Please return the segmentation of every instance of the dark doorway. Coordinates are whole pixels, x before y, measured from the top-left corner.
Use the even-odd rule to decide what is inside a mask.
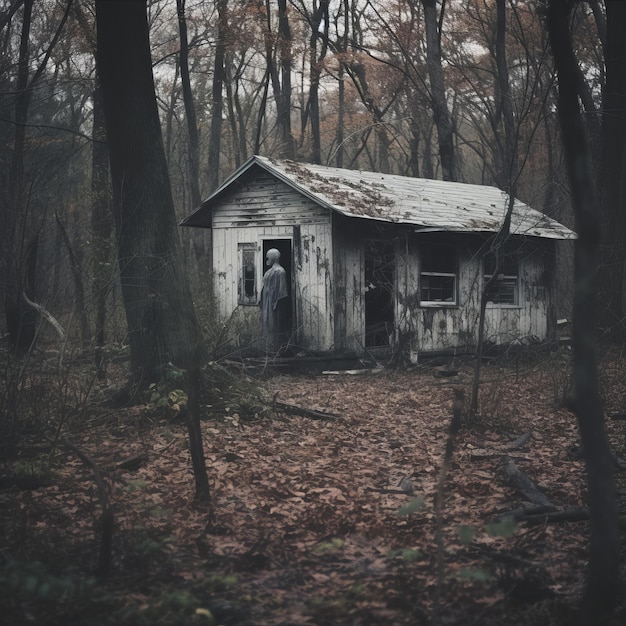
[[[294,294],[293,283],[293,267],[292,244],[291,239],[269,239],[263,241],[263,253],[264,273],[267,268],[265,265],[267,251],[272,248],[279,250],[280,254],[280,263],[285,270],[289,296],[282,304],[284,307],[283,312],[285,323],[285,332],[289,339],[295,327],[293,311],[294,311],[293,294]]]
[[[389,346],[393,334],[395,318],[394,313],[395,271],[395,252],[393,243],[379,240],[367,240],[364,247],[365,281],[365,347]]]

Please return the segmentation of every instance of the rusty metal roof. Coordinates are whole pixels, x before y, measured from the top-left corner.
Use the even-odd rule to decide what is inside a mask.
[[[243,174],[253,166],[258,165],[315,202],[348,217],[410,225],[414,225],[416,231],[497,232],[501,227],[508,205],[508,194],[494,187],[336,168],[287,160],[277,160],[254,155],[181,223],[190,226],[204,226],[203,219],[216,203],[217,199]],[[572,239],[576,237],[573,231],[515,198],[511,226],[511,234],[557,239]]]

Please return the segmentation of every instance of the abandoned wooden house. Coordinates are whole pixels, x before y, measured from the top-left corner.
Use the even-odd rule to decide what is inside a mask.
[[[327,167],[253,156],[184,220],[181,225],[212,229],[213,293],[221,320],[237,345],[253,345],[260,334],[259,298],[267,249],[278,248],[287,275],[291,344],[307,352],[365,353],[371,349],[403,347],[415,361],[419,353],[464,348],[476,345],[481,293],[495,266],[489,243],[501,227],[508,207],[508,196],[498,188]],[[555,241],[575,238],[573,231],[515,199],[508,238],[488,294],[485,339],[492,344],[505,344],[522,339],[545,340],[553,330],[553,293]]]

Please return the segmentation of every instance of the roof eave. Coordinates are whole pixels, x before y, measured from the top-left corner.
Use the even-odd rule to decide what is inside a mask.
[[[203,217],[212,210],[214,202],[225,190],[241,176],[250,169],[255,162],[255,156],[252,156],[234,172],[216,189],[190,214],[179,223],[179,226],[206,228],[210,228],[212,226],[205,223],[198,223],[198,218]]]

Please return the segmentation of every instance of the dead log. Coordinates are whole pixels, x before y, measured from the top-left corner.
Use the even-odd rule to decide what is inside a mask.
[[[534,525],[549,523],[555,523],[578,522],[589,520],[589,512],[584,509],[569,509],[559,511],[557,510],[540,513],[520,515],[514,518],[518,522]]]
[[[511,518],[517,521],[519,521],[528,516],[539,515],[556,511],[556,507],[550,506],[534,506],[532,507],[523,507],[502,513],[498,515],[498,520],[501,521],[507,518]]]
[[[306,417],[317,420],[335,420],[340,419],[340,415],[305,408],[275,400],[273,404],[275,410],[280,411],[289,415],[296,415]]]
[[[524,446],[528,442],[530,438],[530,433],[525,433],[509,444],[507,445],[506,449],[510,451],[513,450],[517,450]]]
[[[511,457],[505,454],[502,458],[502,465],[504,476],[508,483],[518,491],[528,500],[536,505],[556,508],[551,502],[539,489],[532,479],[519,469]]]
[[[469,454],[472,461],[478,461],[487,459],[491,459],[502,456],[502,450],[488,450],[480,448],[471,449]],[[529,459],[527,457],[520,455],[516,455],[514,456],[510,456],[511,459],[521,461],[526,461]]]
[[[148,459],[145,454],[138,454],[129,457],[115,464],[116,469],[121,470],[127,470],[132,472],[137,471],[140,467],[146,463]]]

